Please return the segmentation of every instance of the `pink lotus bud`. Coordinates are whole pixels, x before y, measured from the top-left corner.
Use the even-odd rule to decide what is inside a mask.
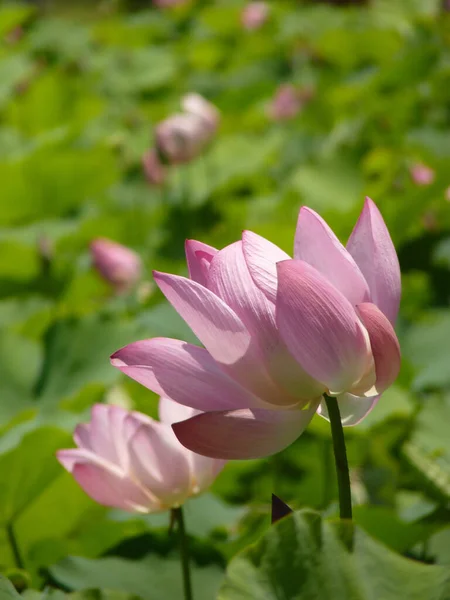
[[[117,292],[126,292],[138,282],[141,276],[142,266],[140,257],[134,252],[125,246],[104,238],[98,238],[91,242],[90,249],[93,264],[100,275],[115,288]]]
[[[112,356],[112,364],[149,389],[203,412],[173,426],[176,435],[183,445],[199,454],[222,459],[256,458],[272,454],[286,447],[302,433],[316,412],[327,419],[326,405],[321,401],[324,393],[336,397],[344,425],[354,425],[365,417],[396,378],[400,367],[400,348],[393,328],[399,307],[401,285],[398,259],[386,225],[371,199],[367,200],[345,248],[319,215],[305,206],[300,211],[294,245],[294,259],[269,241],[247,230],[241,240],[219,250],[191,239],[185,245],[190,278],[155,271],[155,281],[168,300],[190,327],[204,347],[197,347],[178,340],[159,338],[137,342],[121,349]]]
[[[159,153],[169,164],[179,164],[188,162],[200,154],[211,138],[211,132],[204,120],[196,115],[187,113],[173,115],[160,123],[156,128],[156,146]]]
[[[202,119],[210,131],[212,136],[215,134],[218,128],[220,120],[220,115],[218,110],[215,106],[200,95],[195,93],[191,93],[183,96],[181,103],[183,110],[187,113]]]
[[[312,97],[312,90],[306,89],[300,90],[289,84],[286,84],[279,87],[268,109],[268,113],[271,118],[276,121],[290,119],[296,116],[303,107]]]
[[[432,184],[435,178],[435,174],[434,170],[429,167],[425,165],[420,163],[415,163],[410,169],[411,178],[416,185],[422,186],[426,186]]]
[[[188,498],[199,494],[210,486],[224,465],[224,461],[219,461],[196,455],[182,446],[177,440],[171,428],[171,423],[191,417],[196,411],[177,404],[163,397],[159,404],[160,421],[156,421],[138,412],[130,412],[118,406],[98,404],[93,407],[91,421],[76,427],[74,438],[77,448],[58,451],[57,458],[89,496],[100,504],[125,510],[130,512],[147,513],[158,512],[181,506]]]
[[[241,16],[241,22],[244,29],[249,30],[256,30],[260,28],[266,21],[268,17],[269,13],[269,6],[266,2],[258,1],[250,2],[243,10]]]
[[[144,153],[142,160],[142,165],[145,176],[148,183],[152,185],[158,186],[163,184],[166,178],[166,170],[165,166],[161,162],[157,153],[153,148]]]

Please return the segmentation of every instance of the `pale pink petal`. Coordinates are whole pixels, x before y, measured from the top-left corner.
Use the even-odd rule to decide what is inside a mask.
[[[170,426],[164,423],[154,422],[148,425],[143,425],[137,430],[130,443],[130,466],[134,475],[154,496],[158,498],[162,505],[168,507],[181,503],[188,497],[190,488],[190,467],[186,452],[176,439]]]
[[[342,426],[353,426],[361,422],[371,411],[377,403],[381,395],[377,395],[370,397],[360,397],[347,393],[339,396],[334,400],[338,401],[341,417]],[[329,420],[327,407],[325,402],[323,399],[317,412],[321,416],[327,420]]]
[[[185,420],[200,412],[195,409],[183,405],[167,397],[161,397],[159,401],[158,409],[159,419],[162,423],[170,425],[175,422]]]
[[[300,368],[298,364],[289,353],[277,329],[275,318],[275,305],[258,288],[253,281],[244,257],[241,240],[226,247],[215,256],[211,264],[207,286],[229,305],[247,327],[258,347],[261,360],[259,368],[261,377],[264,366],[272,384],[270,389],[265,383],[263,399],[277,405],[293,405],[300,399],[315,398],[323,393],[324,389]]]
[[[242,321],[231,308],[213,292],[194,281],[179,276],[155,272],[154,277],[157,284],[166,297],[189,326],[211,355],[232,378],[264,400],[276,398],[273,384],[263,368],[262,359],[259,347]]]
[[[210,264],[213,257],[217,252],[217,249],[196,240],[186,240],[185,246],[185,250],[189,273],[190,278],[202,285],[206,285],[207,278]]]
[[[74,434],[74,440],[78,447],[87,449],[92,450],[90,438],[90,424],[88,423],[78,424],[75,429]]]
[[[172,426],[178,439],[182,444],[196,453],[214,458],[227,460],[234,459],[248,459],[264,457],[280,451],[292,443],[304,430],[312,418],[318,405],[315,401],[308,409],[300,410],[244,410],[203,413],[183,422],[177,423]]]
[[[277,290],[277,274],[276,263],[291,258],[290,256],[271,242],[260,236],[250,231],[244,231],[242,238],[242,246],[247,266],[254,283],[265,295],[268,299],[275,303]]]
[[[161,396],[166,396],[180,403],[202,411],[261,406],[261,401],[229,377],[218,365],[205,349],[177,340],[166,338],[155,338],[132,343],[114,353],[111,358],[111,363],[127,375]]]
[[[361,324],[354,309],[348,300],[315,269],[303,261],[291,260],[278,263],[277,323],[288,348],[299,363],[310,375],[325,385],[332,394],[338,394],[351,389],[367,371],[371,355],[368,336]]]
[[[191,467],[192,494],[198,494],[209,488],[225,465],[227,461],[206,457],[193,452],[189,452],[189,459]]]
[[[327,280],[331,283],[354,305],[369,300],[369,286],[355,261],[323,219],[315,211],[303,206],[300,211],[295,235],[294,258],[304,261],[312,266],[325,276]]]
[[[58,450],[56,454],[57,459],[60,463],[68,472],[72,472],[75,465],[79,462],[89,463],[93,463],[97,464],[101,459],[99,459],[89,450],[77,448],[72,449],[68,449]]]
[[[400,371],[401,357],[400,346],[396,335],[391,323],[385,315],[373,303],[365,303],[358,305],[357,310],[364,325],[368,332],[375,365],[376,381],[375,385],[379,394],[385,391],[396,379]]]
[[[115,436],[120,436],[121,432],[112,430],[110,420],[110,406],[103,404],[97,404],[92,407],[90,429],[90,438],[92,451],[104,459],[109,461],[118,465],[119,461],[115,443]]]
[[[139,486],[129,479],[126,474],[119,474],[109,470],[102,466],[93,464],[83,463],[77,463],[74,467],[72,473],[76,481],[93,500],[103,505],[118,508],[129,511],[148,512],[159,508],[158,504],[147,495]]]
[[[401,291],[401,279],[399,263],[395,249],[388,230],[378,209],[370,198],[366,198],[364,207],[348,241],[347,248],[355,260],[369,285],[370,293],[370,300],[377,305],[394,325],[398,313]]]

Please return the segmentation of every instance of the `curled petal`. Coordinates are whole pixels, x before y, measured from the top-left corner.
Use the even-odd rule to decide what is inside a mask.
[[[277,274],[276,263],[281,261],[290,259],[290,256],[271,242],[260,236],[250,231],[244,231],[242,238],[242,246],[247,266],[254,283],[264,294],[269,300],[275,303],[277,291]]]
[[[262,405],[259,400],[225,373],[205,349],[177,340],[166,338],[155,338],[132,343],[114,353],[111,358],[111,363],[127,375],[158,394],[172,399],[179,403],[202,411],[252,407]],[[179,411],[184,409],[179,405]]]
[[[348,393],[346,393],[336,397],[338,403],[341,416],[341,421],[343,426],[353,426],[359,423],[368,415],[378,402],[380,395],[371,396],[371,397],[358,396]],[[325,401],[323,399],[317,412],[322,417],[329,421],[328,412]]]
[[[78,424],[75,429],[74,434],[74,440],[78,447],[83,449],[92,450],[92,445],[90,439],[90,424],[88,423]]]
[[[212,259],[217,252],[217,249],[196,240],[186,240],[185,246],[185,250],[189,273],[190,278],[202,285],[206,285],[207,278],[210,264]]]
[[[173,424],[173,429],[180,442],[192,451],[202,455],[225,460],[258,458],[270,455],[280,451],[292,443],[304,430],[312,418],[319,403],[312,403],[308,409],[280,410],[240,410],[204,413],[182,422]]]
[[[400,370],[401,358],[400,346],[394,330],[389,320],[374,303],[364,303],[357,306],[357,310],[362,322],[368,332],[375,365],[376,381],[375,385],[378,393],[385,391],[396,379]]]
[[[369,285],[371,301],[377,305],[390,321],[394,325],[398,313],[401,291],[401,281],[400,268],[396,252],[388,230],[378,209],[370,198],[366,198],[364,207],[347,243],[347,249],[355,260]]]
[[[327,280],[331,283],[354,305],[369,300],[369,287],[354,259],[341,243],[323,219],[315,211],[303,206],[300,210],[295,237],[294,257],[307,263],[312,266],[325,276]]]
[[[368,337],[349,301],[315,269],[303,261],[292,260],[278,263],[277,322],[282,336],[287,346],[304,370],[317,380],[323,383],[334,396],[351,389],[364,375],[372,358]]]

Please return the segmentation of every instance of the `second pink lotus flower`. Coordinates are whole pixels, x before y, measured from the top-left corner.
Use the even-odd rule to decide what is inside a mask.
[[[190,278],[155,271],[155,280],[166,297],[198,337],[204,349],[175,339],[158,338],[132,343],[112,355],[112,364],[129,376],[157,393],[203,412],[172,427],[183,445],[199,454],[222,459],[242,459],[266,456],[282,450],[301,434],[316,412],[327,418],[323,393],[336,397],[344,425],[354,425],[364,418],[396,378],[400,367],[400,349],[393,327],[398,312],[401,287],[398,259],[387,228],[375,204],[368,198],[345,248],[318,214],[305,207],[300,210],[294,244],[294,259],[269,241],[247,230],[240,240],[219,251],[203,243],[190,240],[185,245]]]

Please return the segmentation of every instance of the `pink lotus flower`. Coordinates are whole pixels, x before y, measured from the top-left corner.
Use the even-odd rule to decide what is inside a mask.
[[[98,404],[93,407],[91,422],[77,427],[73,436],[78,448],[58,451],[57,458],[89,496],[102,505],[119,508],[127,511],[145,513],[162,511],[180,506],[188,498],[199,494],[210,486],[224,465],[224,461],[219,461],[194,454],[181,445],[176,438],[171,427],[172,422],[191,417],[197,412],[165,398],[161,398],[159,406],[160,423],[138,412],[129,412],[118,406]]]
[[[125,246],[104,238],[98,238],[91,242],[90,249],[93,264],[100,275],[115,288],[118,293],[127,291],[137,283],[141,276],[142,266],[140,257],[134,252]]]
[[[174,424],[174,431],[183,445],[205,456],[227,459],[257,458],[275,453],[292,443],[304,430],[316,411],[326,419],[327,415],[323,393],[336,397],[344,426],[357,424],[374,407],[381,394],[396,379],[400,365],[400,349],[393,327],[398,312],[400,295],[400,273],[397,255],[385,224],[375,204],[368,199],[345,248],[318,214],[304,206],[300,211],[294,245],[294,260],[271,242],[247,230],[241,240],[219,251],[200,242],[189,240],[185,246],[190,278],[155,272],[154,279],[166,297],[204,345],[204,349],[178,340],[159,338],[132,343],[112,355],[112,364],[129,376],[150,389],[202,412],[186,421]]]
[[[416,185],[422,186],[426,186],[432,184],[435,178],[435,174],[434,170],[429,167],[425,165],[420,163],[415,163],[410,169],[411,178]]]
[[[156,146],[158,151],[162,158],[170,164],[180,164],[188,162],[198,156],[209,142],[211,137],[209,129],[205,124],[203,120],[197,116],[189,113],[179,113],[169,117],[157,125],[155,133],[156,137]]]
[[[152,185],[158,186],[163,184],[166,178],[166,169],[159,159],[158,154],[153,148],[145,152],[142,158],[142,165],[145,176],[148,183]]]
[[[312,90],[300,90],[289,84],[286,84],[279,87],[271,103],[268,108],[268,113],[271,118],[276,121],[286,120],[294,118],[306,103],[312,97]]]
[[[249,30],[256,30],[260,28],[266,21],[268,17],[269,13],[269,6],[266,2],[258,1],[254,1],[256,2],[251,2],[246,6],[242,12],[241,17],[241,22],[244,29]]]

